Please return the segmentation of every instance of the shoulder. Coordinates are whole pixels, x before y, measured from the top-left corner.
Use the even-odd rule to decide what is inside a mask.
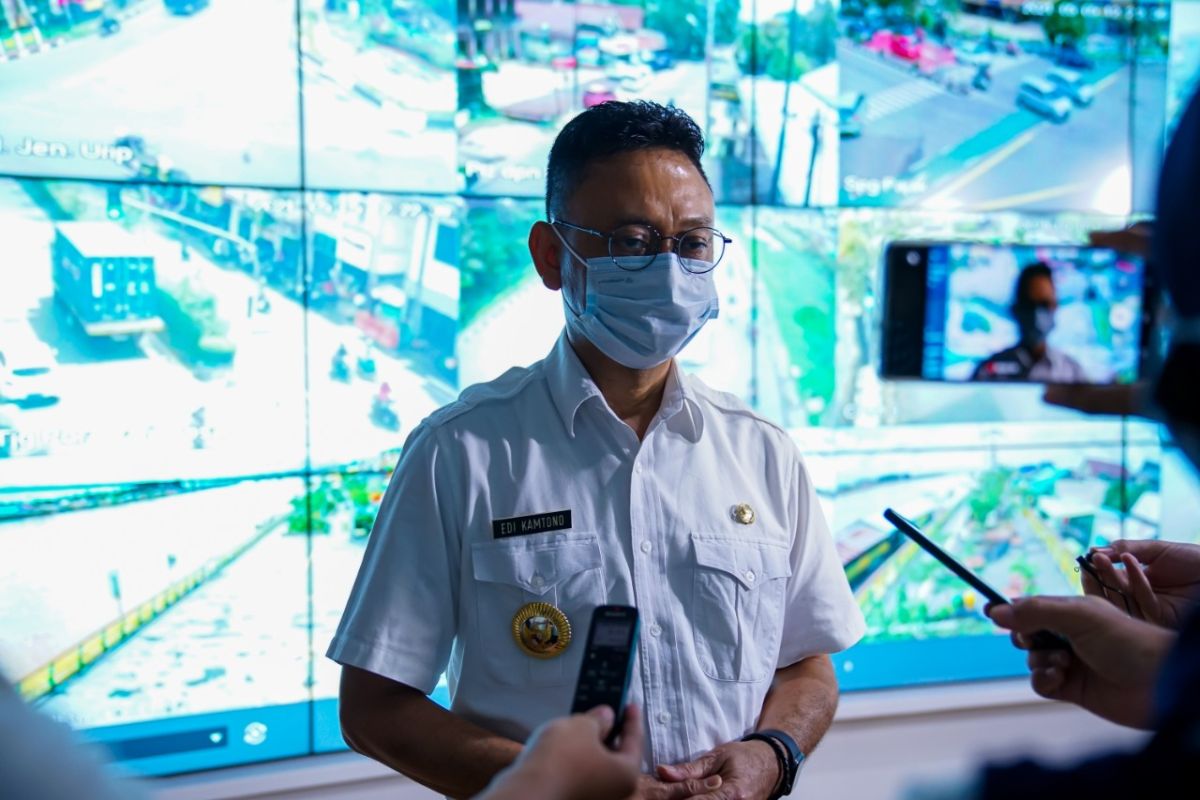
[[[736,395],[712,388],[695,375],[682,375],[683,380],[691,398],[699,407],[705,421],[721,428],[731,428],[741,435],[750,434],[761,438],[773,446],[789,449],[798,453],[788,433],[777,423],[759,414]]]
[[[458,399],[434,412],[422,422],[421,427],[434,431],[469,424],[473,417],[484,414],[499,412],[521,403],[524,396],[543,385],[543,373],[542,362],[530,366],[510,369],[492,381],[472,385],[463,390]]]

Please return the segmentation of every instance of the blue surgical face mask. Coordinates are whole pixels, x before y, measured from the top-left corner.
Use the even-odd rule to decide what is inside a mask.
[[[1055,311],[1049,308],[1038,306],[1028,306],[1017,311],[1016,315],[1023,343],[1034,348],[1044,343],[1055,327]]]
[[[582,259],[559,234],[570,256],[563,263],[563,296],[568,330],[587,339],[609,358],[631,369],[649,369],[670,360],[696,335],[707,321],[718,316],[718,299],[711,270],[703,273],[688,272],[677,253],[659,253],[647,267],[636,269],[645,259],[605,257]],[[571,257],[587,267],[583,298],[573,297],[581,282],[571,280],[568,271],[576,269]],[[709,263],[695,263],[695,270],[709,269]]]

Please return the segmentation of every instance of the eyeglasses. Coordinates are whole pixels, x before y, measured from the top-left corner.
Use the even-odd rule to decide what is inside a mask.
[[[726,246],[733,240],[712,227],[697,227],[673,236],[664,236],[651,226],[640,224],[623,225],[608,234],[561,220],[553,220],[552,223],[607,240],[608,253],[617,266],[628,271],[636,271],[646,268],[662,250],[662,242],[672,241],[671,251],[678,255],[685,270],[695,274],[703,274],[709,272],[722,260]]]

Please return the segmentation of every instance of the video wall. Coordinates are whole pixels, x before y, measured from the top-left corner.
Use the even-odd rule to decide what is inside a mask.
[[[558,129],[579,110],[611,99],[648,98],[687,109],[705,129],[719,225],[735,242],[716,273],[723,311],[681,355],[682,365],[788,428],[806,458],[870,633],[836,664],[845,690],[1021,675],[1024,660],[980,615],[980,599],[890,530],[880,512],[892,505],[1009,593],[1077,591],[1074,555],[1118,536],[1193,538],[1194,478],[1152,425],[1051,410],[1032,387],[883,382],[878,378],[880,270],[885,243],[900,238],[1065,245],[1149,211],[1163,142],[1200,72],[1200,2],[994,0],[645,0],[604,3],[504,0],[22,0],[0,3],[0,669],[36,707],[76,726],[135,771],[166,774],[342,749],[336,710],[338,667],[323,656],[344,605],[389,474],[412,427],[467,386],[546,355],[562,326],[561,300],[535,280],[524,234],[540,215],[546,154]]]

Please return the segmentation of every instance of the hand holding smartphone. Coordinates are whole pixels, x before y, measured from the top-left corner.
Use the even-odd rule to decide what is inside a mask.
[[[926,537],[914,523],[888,507],[883,516],[895,527],[945,566],[957,576],[981,594],[993,605],[1010,604],[1010,600]],[[1062,649],[1070,649],[1070,644],[1064,637],[1049,631],[1039,631],[1033,635],[1031,644],[1033,650]]]
[[[589,631],[571,713],[584,713],[600,705],[608,705],[613,709],[615,717],[613,727],[605,743],[612,748],[623,726],[625,706],[631,677],[638,634],[638,611],[632,606],[606,605],[595,608]]]

